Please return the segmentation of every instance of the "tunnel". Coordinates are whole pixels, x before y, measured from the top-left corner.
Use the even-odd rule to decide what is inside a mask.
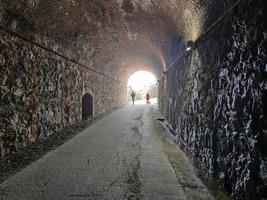
[[[82,119],[84,120],[90,118],[88,117],[93,117],[93,99],[92,95],[91,95],[88,93],[87,93],[83,95],[82,100]]]
[[[1,160],[49,137],[56,135],[66,128],[74,126],[90,116],[101,117],[128,104],[129,94],[127,90],[127,83],[130,76],[137,71],[146,71],[152,73],[157,81],[157,109],[164,120],[166,126],[173,134],[175,144],[181,145],[204,166],[209,172],[229,193],[233,199],[264,199],[267,195],[267,130],[266,97],[267,84],[266,21],[267,5],[265,0],[110,0],[57,0],[31,0],[27,1],[4,0],[0,2],[0,152]]]

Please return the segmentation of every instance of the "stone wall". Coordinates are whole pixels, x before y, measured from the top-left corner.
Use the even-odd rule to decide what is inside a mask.
[[[122,106],[125,102],[126,91],[126,87],[125,83],[114,80],[79,66],[36,46],[5,33],[1,31],[0,44],[0,126],[0,152],[2,156],[10,152],[16,151],[21,147],[34,142],[39,138],[45,138],[50,135],[59,131],[64,127],[68,127],[76,122],[81,121],[82,115],[82,95],[88,92],[93,96],[94,106],[94,116],[107,112],[114,108]]]
[[[262,1],[245,1],[226,17],[207,35],[200,40],[196,49],[179,59],[175,66],[169,70],[159,82],[159,108],[165,115],[170,127],[177,136],[177,142],[184,145],[206,165],[211,173],[218,177],[235,199],[261,199],[267,196],[267,59],[266,4]]]

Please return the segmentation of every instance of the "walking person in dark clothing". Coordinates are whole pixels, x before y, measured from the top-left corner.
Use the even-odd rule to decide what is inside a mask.
[[[146,100],[147,104],[150,104],[150,100],[149,102],[150,99],[150,96],[148,92],[146,95]]]
[[[131,94],[133,104],[134,106],[135,97],[136,95],[134,91],[132,91]]]

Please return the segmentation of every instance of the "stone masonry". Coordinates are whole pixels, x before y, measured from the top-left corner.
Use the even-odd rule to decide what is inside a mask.
[[[260,199],[267,196],[267,116],[266,108],[267,104],[266,92],[267,88],[267,55],[266,49],[267,43],[266,20],[266,12],[263,1],[257,1],[257,3],[243,3],[228,16],[197,44],[197,48],[180,58],[174,67],[169,70],[159,83],[159,105],[161,112],[165,114],[171,128],[177,135],[177,142],[184,145],[206,165],[211,173],[218,177],[235,199]],[[248,7],[252,8],[250,12],[245,12]]]
[[[82,113],[82,96],[86,93],[90,93],[93,97],[93,102],[94,116],[107,112],[117,107],[123,106],[125,102],[126,90],[125,83],[114,80],[81,67],[49,52],[5,33],[1,32],[0,45],[0,72],[1,76],[0,83],[0,124],[1,128],[0,135],[0,152],[2,156],[6,154],[17,150],[21,147],[34,142],[39,138],[45,138],[59,131],[64,127],[68,127],[76,122],[81,121]]]

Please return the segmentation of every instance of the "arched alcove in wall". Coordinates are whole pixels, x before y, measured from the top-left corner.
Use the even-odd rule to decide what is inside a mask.
[[[87,93],[85,93],[82,98],[82,120],[84,120],[88,119],[88,118],[93,116],[93,98],[91,94]]]

